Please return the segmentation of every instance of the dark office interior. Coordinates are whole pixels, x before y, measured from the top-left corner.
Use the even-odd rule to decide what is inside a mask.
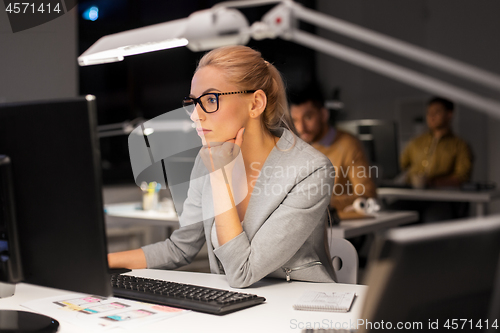
[[[189,91],[190,77],[202,52],[194,53],[184,48],[161,51],[142,56],[132,56],[119,63],[78,68],[75,58],[99,38],[112,33],[185,17],[194,11],[211,7],[216,1],[166,2],[145,7],[138,1],[88,1],[78,3],[78,10],[38,27],[12,34],[2,34],[2,45],[8,45],[1,54],[3,79],[1,85],[0,101],[9,102],[66,97],[85,94],[97,95],[99,125],[115,124],[140,118],[149,119],[180,106],[180,101]],[[398,3],[390,1],[370,2],[301,1],[304,5],[349,22],[428,49],[495,73],[500,72],[497,60],[500,46],[496,42],[497,23],[493,15],[497,11],[496,2],[487,2],[478,6],[468,3],[416,1],[399,8]],[[344,107],[332,111],[338,120],[379,119],[395,122],[398,127],[398,146],[401,150],[412,136],[415,128],[421,126],[423,107],[430,94],[335,58],[283,40],[251,41],[249,45],[257,49],[280,69],[289,88],[315,80],[321,84],[324,97],[341,101]],[[457,115],[454,120],[454,130],[470,144],[474,154],[473,181],[499,182],[497,171],[500,158],[495,144],[498,140],[497,119],[477,110],[459,104]],[[488,89],[340,35],[302,23],[301,28],[370,54],[430,75],[492,99],[498,94]],[[127,158],[126,136],[114,136],[101,139],[106,184],[131,181]],[[250,23],[255,21],[268,10],[269,6],[243,10]],[[99,6],[99,18],[94,21],[85,20],[81,15],[92,5]],[[2,20],[2,31],[9,32],[8,20]]]
[[[82,1],[70,12],[42,25],[12,34],[6,14],[0,12],[0,103],[9,103],[63,99],[90,94],[96,96],[104,200],[107,204],[142,200],[142,191],[136,186],[130,161],[128,141],[130,127],[179,108],[184,97],[189,95],[192,75],[203,52],[193,52],[183,47],[126,57],[121,62],[80,67],[76,59],[102,36],[187,17],[193,12],[209,8],[222,1],[208,0],[167,1],[111,0]],[[329,107],[330,119],[348,128],[354,126],[371,163],[380,169],[378,185],[399,175],[399,154],[412,139],[426,130],[425,119],[426,103],[433,94],[337,58],[282,39],[251,40],[248,45],[257,50],[280,70],[288,90],[298,89],[317,82]],[[500,2],[490,0],[481,2],[446,0],[439,1],[419,0],[402,3],[398,0],[352,1],[326,0],[295,0],[303,6],[474,66],[500,76],[500,19]],[[495,114],[458,102],[453,119],[453,132],[465,140],[472,150],[473,164],[471,183],[500,187],[500,110]],[[499,92],[342,35],[301,22],[300,29],[456,86],[493,101],[499,101]],[[118,243],[137,244],[137,236],[156,241],[165,235],[166,230],[152,229],[147,231],[135,229],[125,233],[108,234]],[[368,255],[372,255],[371,240],[354,239],[362,263],[359,277],[363,277]],[[249,23],[259,20],[273,5],[241,9]],[[209,272],[205,253],[186,270]],[[500,214],[500,200],[491,200],[485,215]],[[85,14],[94,6],[99,8],[99,17],[92,22]],[[476,206],[470,205],[466,214],[473,216],[477,213]],[[388,254],[378,248],[381,259]],[[431,259],[434,254],[425,252]]]

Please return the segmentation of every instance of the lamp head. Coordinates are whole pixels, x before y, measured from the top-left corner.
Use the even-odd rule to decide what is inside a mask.
[[[184,35],[188,41],[187,47],[193,52],[210,50],[219,47],[230,45],[243,45],[247,44],[250,38],[249,24],[245,16],[239,10],[222,7],[209,9],[195,12],[188,17],[187,27]]]
[[[186,46],[193,51],[204,51],[223,46],[230,45],[246,44],[250,37],[248,22],[243,14],[237,10],[223,7],[219,7],[193,13],[187,18],[163,23],[114,34],[102,37],[78,58],[79,65],[83,66],[121,61],[127,56],[182,46]]]

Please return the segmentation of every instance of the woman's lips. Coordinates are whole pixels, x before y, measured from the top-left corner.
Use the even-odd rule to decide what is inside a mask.
[[[195,129],[197,130],[198,135],[205,135],[209,132],[211,132],[211,130],[200,128]]]

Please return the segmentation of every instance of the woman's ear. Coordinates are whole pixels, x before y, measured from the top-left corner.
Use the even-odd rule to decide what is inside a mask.
[[[250,117],[253,118],[257,118],[265,109],[267,105],[267,97],[263,90],[259,89],[253,93],[253,98],[250,110]]]

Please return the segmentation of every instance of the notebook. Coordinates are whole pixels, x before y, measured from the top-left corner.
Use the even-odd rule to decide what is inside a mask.
[[[354,299],[356,295],[354,292],[328,292],[306,291],[301,297],[292,307],[297,310],[317,311],[340,312],[348,312],[350,309]]]

